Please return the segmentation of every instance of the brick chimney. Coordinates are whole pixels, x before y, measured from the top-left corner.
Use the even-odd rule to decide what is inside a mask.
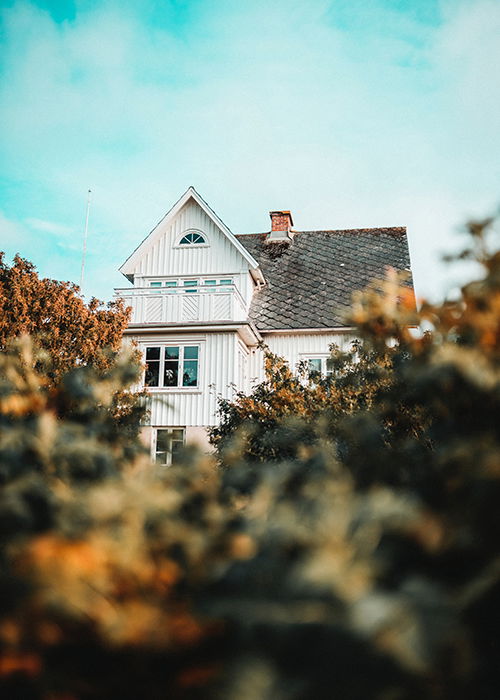
[[[277,211],[271,211],[269,212],[271,220],[271,230],[265,242],[282,241],[291,241],[293,237],[293,233],[291,230],[293,223],[291,212],[287,210],[281,210]]]

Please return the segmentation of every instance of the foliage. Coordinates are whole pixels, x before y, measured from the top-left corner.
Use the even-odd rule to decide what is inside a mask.
[[[87,306],[79,294],[79,288],[71,283],[39,278],[33,265],[17,255],[11,267],[4,262],[4,254],[0,252],[0,350],[4,350],[10,339],[26,334],[32,335],[43,349],[49,353],[52,360],[51,371],[57,378],[69,368],[81,364],[90,364],[99,369],[107,369],[112,365],[114,354],[121,348],[123,330],[127,327],[129,315],[121,300],[110,302],[106,307],[93,297]]]
[[[487,700],[500,696],[496,636],[500,611],[499,486],[500,254],[487,255],[482,248],[484,225],[472,229],[485,278],[466,286],[457,302],[422,307],[421,318],[430,332],[420,336],[407,331],[407,310],[394,304],[393,280],[357,298],[352,315],[377,357],[387,357],[367,402],[360,395],[334,412],[326,387],[325,412],[334,418],[317,414],[312,396],[320,397],[320,382],[306,391],[292,384],[297,406],[311,410],[295,437],[289,433],[296,419],[281,398],[268,395],[275,422],[268,425],[282,453],[265,467],[258,454],[250,460],[246,425],[224,449],[224,469],[186,454],[184,463],[155,478],[133,439],[103,428],[102,398],[111,395],[102,376],[79,367],[52,385],[25,345],[4,355],[0,369],[1,457],[10,479],[0,490],[1,555],[0,694],[35,700],[78,700],[156,698],[214,698],[225,700],[367,699],[393,700]],[[333,383],[341,402],[340,379],[356,389],[356,367],[346,364]],[[118,385],[130,376],[125,364],[107,377]],[[418,488],[402,488],[405,473],[416,471]],[[348,447],[343,454],[331,438],[333,426]],[[399,413],[417,411],[417,426]],[[266,417],[255,402],[248,405],[258,418]],[[283,365],[281,378],[285,384],[293,379]]]
[[[377,391],[391,380],[391,366],[394,353],[393,349],[387,347],[383,353],[377,353],[358,342],[353,342],[351,349],[343,352],[333,347],[330,361],[331,375],[326,378],[310,374],[304,362],[294,372],[285,361],[265,348],[265,380],[256,386],[249,396],[240,391],[233,400],[219,399],[220,424],[210,430],[210,438],[223,462],[227,451],[231,454],[235,445],[238,450],[242,450],[245,460],[265,463],[295,456],[303,444],[309,444],[336,431],[339,423],[345,416],[363,408],[370,409]],[[283,422],[287,424],[289,433],[284,442],[279,439]]]
[[[370,329],[363,328],[364,339],[352,342],[350,349],[343,351],[332,345],[327,377],[309,371],[306,362],[291,369],[285,361],[265,349],[265,380],[256,386],[249,395],[239,392],[233,400],[219,399],[220,424],[210,430],[210,438],[223,465],[235,450],[241,451],[246,461],[265,464],[297,456],[303,445],[326,440],[336,446],[340,458],[345,461],[360,448],[350,416],[366,421],[373,411],[387,400],[391,406],[382,420],[383,430],[377,436],[381,450],[409,437],[419,442],[424,450],[431,450],[432,444],[425,432],[430,416],[424,403],[409,402],[395,385],[396,379],[412,361],[412,332],[417,322],[414,297],[401,278],[390,273],[386,281],[376,281],[357,304],[369,303]],[[357,471],[358,484],[363,485],[373,479],[415,486],[413,476],[392,471],[391,476],[384,474],[383,464],[376,470],[371,463],[369,479],[362,471]],[[289,430],[284,437],[281,428],[284,422]]]
[[[26,335],[11,343],[0,357],[0,483],[7,483],[31,474],[62,479],[68,483],[97,480],[117,475],[134,463],[138,454],[142,452],[137,440],[144,411],[138,401],[127,403],[121,414],[122,406],[117,404],[126,387],[138,378],[139,367],[136,363],[133,351],[121,353],[108,370],[98,370],[91,366],[81,366],[68,370],[54,386],[51,357],[32,344]]]
[[[417,672],[427,669],[426,644],[407,637],[398,607],[388,598],[384,610],[402,640],[377,642],[378,624],[366,624],[366,611],[378,606],[381,593],[373,591],[378,566],[373,557],[378,545],[377,531],[403,530],[409,541],[433,546],[433,531],[426,533],[425,516],[413,502],[382,491],[360,498],[328,448],[312,447],[277,470],[261,471],[258,483],[244,465],[222,472],[209,463],[193,461],[167,471],[163,479],[154,479],[137,444],[116,437],[101,403],[121,384],[134,378],[124,363],[106,378],[77,367],[50,389],[25,338],[1,359],[2,465],[11,471],[0,495],[2,574],[0,581],[0,689],[5,697],[77,699],[159,697],[329,697],[332,690],[347,698],[378,696],[388,687],[418,698],[423,687]],[[419,620],[418,594],[410,599]],[[355,658],[357,681],[349,670]]]

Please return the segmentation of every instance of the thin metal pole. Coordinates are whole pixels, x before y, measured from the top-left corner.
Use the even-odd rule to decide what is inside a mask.
[[[87,243],[88,227],[90,207],[91,197],[91,191],[89,188],[88,192],[86,214],[85,227],[83,245],[83,249],[81,269],[80,284],[80,291],[82,291],[84,278],[84,273],[86,257]]]

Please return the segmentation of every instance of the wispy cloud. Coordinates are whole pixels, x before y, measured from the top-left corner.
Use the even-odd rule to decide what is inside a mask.
[[[74,234],[74,228],[58,223],[42,220],[35,218],[27,218],[26,223],[30,228],[47,233],[51,234],[58,237],[66,237],[70,234]]]

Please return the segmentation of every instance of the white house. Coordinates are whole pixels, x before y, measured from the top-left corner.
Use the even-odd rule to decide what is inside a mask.
[[[159,464],[169,465],[182,443],[196,443],[207,447],[206,428],[217,423],[217,397],[233,397],[235,391],[249,391],[252,385],[263,377],[263,353],[258,344],[263,341],[271,351],[286,358],[292,367],[302,360],[308,361],[312,369],[325,372],[329,346],[334,343],[343,348],[353,340],[352,331],[342,321],[354,291],[365,287],[372,279],[383,276],[388,265],[398,270],[409,270],[410,266],[406,229],[402,227],[346,230],[294,231],[290,211],[271,211],[271,231],[257,234],[234,235],[195,190],[191,186],[119,269],[133,285],[115,292],[133,309],[127,335],[136,340],[143,352],[146,367],[144,382],[151,397],[150,426],[146,431],[153,456]]]

